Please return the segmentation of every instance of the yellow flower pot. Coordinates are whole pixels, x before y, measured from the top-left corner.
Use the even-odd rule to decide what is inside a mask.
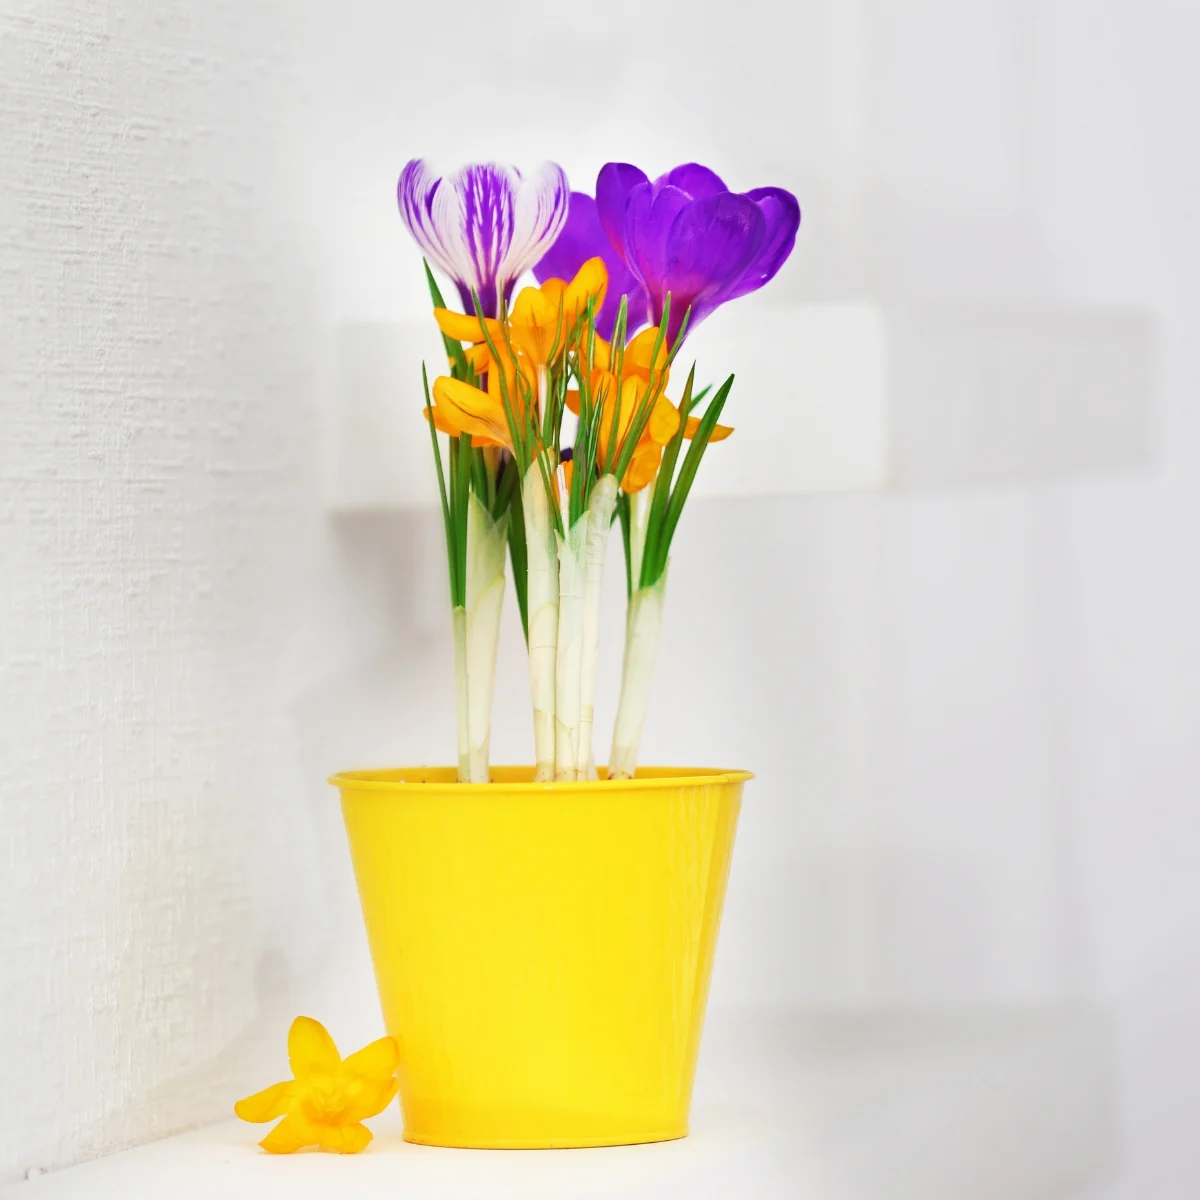
[[[413,768],[336,775],[387,1029],[400,1043],[399,1089],[407,1141],[432,1145],[487,1148],[583,1147],[660,1141],[684,1137],[718,925],[746,772],[645,767],[630,781],[533,784],[530,768],[494,768],[492,784],[458,784],[453,768]]]

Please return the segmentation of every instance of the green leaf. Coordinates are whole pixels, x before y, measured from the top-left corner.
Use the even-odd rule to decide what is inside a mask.
[[[510,492],[508,536],[509,550],[513,571],[513,579],[524,636],[528,645],[528,579],[527,550],[520,475],[515,461],[509,461],[506,466],[504,483]]]
[[[679,478],[671,494],[657,548],[654,579],[660,578],[666,568],[667,558],[675,529],[691,488],[702,457],[728,396],[735,377],[731,374],[718,391],[704,413],[680,471]]]
[[[695,406],[692,397],[695,367],[694,363],[688,377],[680,404],[681,416],[679,427],[665,450],[655,484],[647,525],[646,544],[643,551],[639,586],[648,586],[654,583],[658,576],[653,573],[658,560],[657,552],[661,539],[676,463],[685,438],[686,414]]]
[[[434,422],[426,368],[422,362],[422,375],[425,398],[426,415],[436,467],[443,514],[452,607],[465,603],[465,582],[460,594],[458,570],[458,556],[456,548],[454,525],[452,519],[437,432]]]
[[[473,373],[467,361],[461,345],[458,341],[443,333],[442,339],[448,357],[454,364],[453,374],[455,378],[468,379],[473,378]],[[445,302],[427,261],[422,259],[434,308],[446,308]]]

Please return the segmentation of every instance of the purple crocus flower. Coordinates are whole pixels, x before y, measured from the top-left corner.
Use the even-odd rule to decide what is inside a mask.
[[[608,274],[608,282],[604,303],[596,315],[596,328],[601,337],[610,339],[622,296],[627,296],[627,332],[633,334],[647,322],[648,300],[645,290],[629,269],[608,238],[600,221],[596,201],[586,193],[572,192],[566,223],[552,247],[533,269],[539,284],[552,277],[571,281],[583,263],[596,256],[603,258]]]
[[[596,203],[598,219],[609,241],[648,294],[651,322],[661,322],[666,294],[672,295],[667,337],[673,343],[690,307],[689,330],[721,304],[756,290],[772,279],[792,251],[800,221],[800,208],[794,196],[782,188],[759,188],[743,194],[732,193],[714,172],[698,164],[684,164],[651,182],[644,172],[630,164],[608,163],[597,178]]]
[[[468,165],[447,178],[435,176],[424,160],[414,159],[403,168],[397,188],[401,217],[427,257],[457,285],[465,312],[473,312],[472,289],[478,294],[485,315],[496,316],[500,295],[508,300],[515,280],[538,262],[559,236],[568,217],[568,181],[561,167],[548,162],[526,177],[516,169],[493,163]]]

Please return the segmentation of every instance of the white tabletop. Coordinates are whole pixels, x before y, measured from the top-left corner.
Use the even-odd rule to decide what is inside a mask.
[[[1039,1200],[1075,1196],[1108,1174],[1114,1155],[1114,1109],[1110,1085],[1110,1038],[1104,1021],[1081,1012],[1040,1010],[915,1017],[898,1015],[774,1016],[711,1021],[701,1065],[690,1137],[674,1143],[610,1149],[554,1151],[464,1151],[411,1146],[402,1141],[396,1108],[371,1122],[376,1140],[355,1158],[308,1152],[288,1157],[268,1156],[254,1146],[266,1129],[230,1121],[41,1177],[5,1190],[12,1200],[56,1200],[61,1197],[168,1197],[173,1200],[381,1198],[567,1200],[578,1198],[742,1197],[799,1200]]]

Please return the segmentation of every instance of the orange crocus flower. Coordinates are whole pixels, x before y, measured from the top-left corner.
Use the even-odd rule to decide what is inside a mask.
[[[450,377],[439,377],[434,382],[432,415],[435,428],[452,436],[470,435],[474,445],[504,447],[511,450],[513,446],[501,381],[502,371],[490,368],[487,372],[486,390]],[[536,378],[528,361],[520,354],[515,361],[507,350],[501,350],[504,382],[513,414],[518,420],[522,420],[526,407],[526,398],[536,396]]]
[[[627,343],[623,360],[615,448],[608,445],[613,436],[613,409],[618,401],[617,381],[611,370],[612,356],[610,344],[599,337],[594,342],[592,388],[596,400],[604,405],[601,421],[598,459],[602,470],[608,460],[610,448],[613,458],[619,456],[626,435],[643,402],[653,374],[665,390],[668,353],[664,344],[654,353],[659,331],[656,326],[643,330]],[[663,449],[677,433],[680,421],[680,410],[660,391],[648,421],[621,482],[622,489],[628,493],[640,491],[654,479],[660,465]],[[725,440],[733,431],[731,427],[715,425],[709,441]],[[567,405],[577,416],[581,408],[577,391],[568,391]],[[684,432],[684,437],[693,438],[699,427],[699,418],[689,417]]]
[[[525,287],[518,294],[505,323],[489,318],[481,322],[477,316],[457,313],[440,307],[433,311],[441,332],[456,340],[474,343],[465,353],[474,371],[479,375],[487,371],[491,355],[488,340],[498,349],[508,344],[536,369],[545,368],[565,352],[569,338],[586,309],[588,300],[594,298],[596,311],[602,305],[607,287],[607,272],[602,258],[596,257],[585,262],[570,283],[552,277],[537,287]]]

